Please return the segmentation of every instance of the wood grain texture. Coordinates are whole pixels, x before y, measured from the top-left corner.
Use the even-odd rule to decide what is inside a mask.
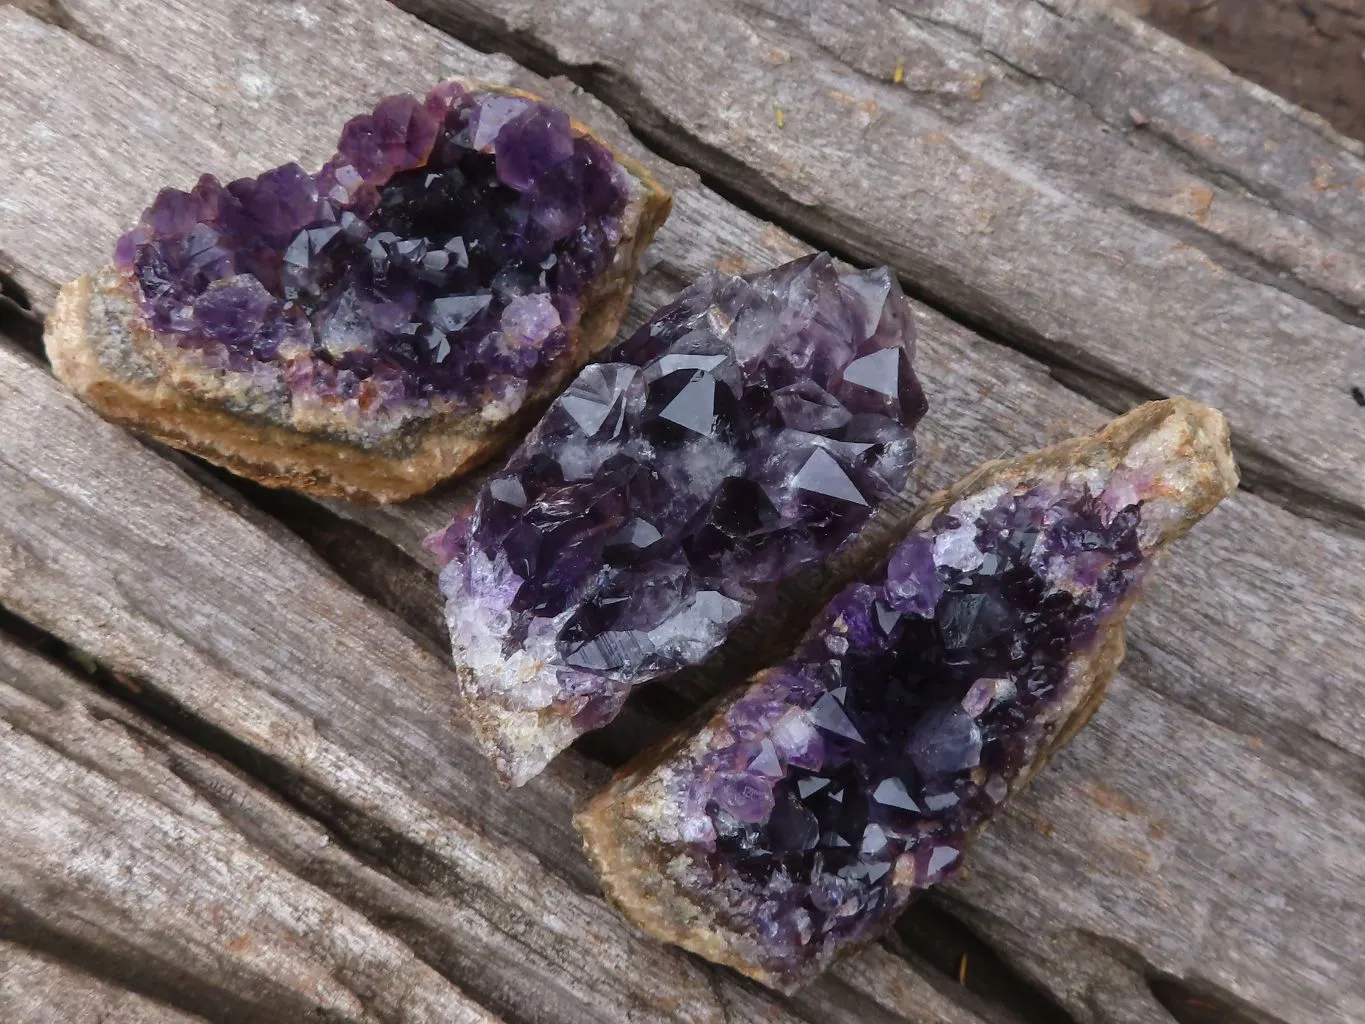
[[[203,1018],[189,1015],[101,980],[62,963],[10,942],[0,942],[0,1019],[27,1024],[204,1024]]]
[[[182,709],[326,826],[347,857],[380,866],[388,887],[356,888],[349,869],[301,856],[294,871],[386,927],[493,1012],[512,1020],[978,1020],[884,948],[867,952],[788,1003],[635,936],[601,904],[568,826],[570,808],[604,778],[602,768],[571,753],[529,790],[504,795],[445,715],[446,668],[289,538],[252,523],[62,394],[36,367],[8,352],[0,363],[0,601],[143,682],[144,694]],[[1350,966],[1361,959],[1365,748],[1358,695],[1365,661],[1365,547],[1351,531],[1333,530],[1242,493],[1178,548],[1133,616],[1130,659],[1102,713],[976,852],[971,873],[948,895],[954,909],[1037,978],[1082,1022],[1163,1020],[1146,979],[1164,976],[1290,1024],[1365,1016],[1365,992]],[[293,157],[316,163],[343,117],[386,90],[420,87],[456,71],[552,91],[603,130],[621,130],[612,116],[564,83],[550,87],[500,58],[481,56],[378,3],[151,0],[66,0],[80,37],[0,7],[0,262],[44,309],[59,282],[94,264],[160,184],[190,182],[201,169],[241,174]],[[1059,383],[1047,368],[920,307],[921,368],[934,408],[922,431],[921,490],[944,486],[976,463],[1095,427],[1106,413]],[[688,174],[655,162],[679,197],[636,296],[632,323],[705,269],[756,270],[805,251],[792,237],[723,201]],[[443,524],[458,493],[362,519],[416,555],[425,530]],[[246,810],[237,827],[259,837],[290,834],[285,818]]]
[[[1073,382],[1115,407],[1159,395],[1184,394],[1221,408],[1231,420],[1249,482],[1295,505],[1362,526],[1365,415],[1349,393],[1365,376],[1365,165],[1360,144],[1106,3],[1084,0],[671,0],[399,0],[409,10],[547,69],[570,72],[623,113],[642,137],[811,239],[863,262],[892,264],[916,293],[1072,374]]]
[[[415,956],[410,949],[319,889],[301,883],[229,825],[180,777],[186,757],[203,771],[208,760],[127,716],[51,666],[0,639],[0,812],[6,823],[6,841],[0,845],[0,890],[12,931],[129,981],[137,987],[212,1017],[290,1024],[310,1016],[341,1022],[428,1022],[432,1024],[497,1024],[496,1020]]]

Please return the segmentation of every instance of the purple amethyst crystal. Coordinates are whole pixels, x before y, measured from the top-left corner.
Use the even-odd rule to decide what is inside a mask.
[[[747,279],[713,273],[688,289],[630,338],[583,371],[479,496],[471,517],[457,521],[434,547],[450,560],[441,577],[456,658],[466,669],[464,695],[477,730],[503,773],[519,785],[578,735],[614,718],[632,686],[701,661],[717,648],[746,613],[772,600],[785,580],[828,559],[854,537],[880,503],[905,487],[915,450],[912,432],[926,405],[913,369],[913,320],[893,276],[887,269],[843,273],[822,253]]]
[[[190,193],[165,189],[116,249],[115,264],[136,282],[144,315],[161,340],[202,353],[207,364],[243,371],[265,363],[279,370],[293,401],[349,402],[367,416],[417,406],[508,415],[564,361],[590,285],[610,267],[620,240],[628,190],[627,174],[603,145],[573,131],[568,116],[533,99],[446,83],[423,100],[406,95],[390,97],[344,127],[335,157],[314,176],[293,164],[225,185],[207,174]]]
[[[646,929],[785,989],[809,979],[845,948],[881,934],[915,893],[953,876],[969,840],[1051,751],[1060,730],[1090,709],[1121,654],[1121,623],[1154,554],[1236,484],[1221,416],[1188,402],[1147,405],[1115,423],[1103,435],[983,471],[934,504],[872,579],[849,586],[829,603],[792,657],[763,672],[696,735],[644,767],[630,769],[578,819],[611,896]]]

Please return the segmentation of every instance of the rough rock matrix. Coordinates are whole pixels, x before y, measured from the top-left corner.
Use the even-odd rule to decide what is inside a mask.
[[[467,715],[503,775],[519,785],[577,736],[614,718],[632,686],[705,660],[749,612],[773,600],[784,581],[831,558],[857,534],[880,504],[904,488],[916,452],[912,433],[926,406],[913,368],[912,316],[889,270],[842,273],[821,253],[749,278],[712,274],[693,285],[630,338],[580,373],[506,465],[482,490],[473,511],[432,542],[445,564],[441,578]]]
[[[1183,399],[1142,406],[1096,435],[1013,461],[990,464],[932,502],[874,578],[848,586],[827,606],[793,656],[761,673],[702,728],[628,767],[576,820],[610,896],[644,929],[781,989],[792,989],[813,977],[840,953],[882,934],[916,892],[952,877],[971,838],[1093,711],[1123,654],[1123,621],[1156,554],[1236,486],[1223,417]]]
[[[98,406],[100,394],[80,356],[103,354],[104,376],[134,383],[150,375],[223,413],[304,435],[319,445],[350,445],[332,460],[330,492],[365,491],[365,460],[417,461],[407,483],[402,465],[391,466],[389,490],[412,493],[475,460],[506,432],[518,412],[552,390],[615,332],[638,254],[666,208],[666,197],[651,181],[558,110],[528,95],[448,82],[423,99],[395,95],[345,126],[335,156],[315,175],[294,163],[227,185],[206,174],[190,192],[164,189],[117,247],[113,266],[67,296],[67,320],[105,328],[100,339],[56,337],[54,364]],[[135,425],[202,451],[236,468],[258,462],[257,476],[308,486],[308,458],[289,471],[287,449],[272,466],[268,454],[224,439],[218,422],[200,422],[201,442],[183,409]],[[123,335],[135,353],[97,352],[110,333]],[[113,401],[103,411],[121,419],[130,403]]]

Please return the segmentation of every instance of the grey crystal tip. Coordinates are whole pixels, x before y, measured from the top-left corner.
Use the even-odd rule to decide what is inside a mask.
[[[880,572],[836,595],[789,658],[757,674],[698,728],[638,757],[574,818],[609,899],[642,930],[788,993],[813,979],[833,961],[883,934],[915,894],[953,876],[973,838],[1095,711],[1124,653],[1124,621],[1156,556],[1237,487],[1226,421],[1216,410],[1179,398],[1141,406],[1097,432],[1019,458],[986,464],[917,510]]]

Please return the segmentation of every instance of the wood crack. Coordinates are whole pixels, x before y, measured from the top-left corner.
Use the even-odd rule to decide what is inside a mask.
[[[1180,707],[1204,721],[1244,740],[1257,751],[1258,758],[1274,764],[1289,777],[1307,770],[1321,772],[1356,794],[1365,797],[1365,758],[1315,731],[1268,717],[1263,710],[1244,700],[1234,700],[1224,697],[1200,702],[1170,685],[1157,673],[1150,670],[1152,651],[1160,651],[1165,657],[1178,657],[1178,652],[1168,649],[1160,637],[1145,629],[1136,637],[1130,627],[1129,652],[1124,671],[1157,700]]]
[[[1142,989],[1142,995],[1151,999],[1163,1015],[1167,1014],[1178,1024],[1288,1024],[1290,1023],[1248,1004],[1223,989],[1161,972],[1129,948],[1116,944],[1107,936],[1084,930],[1073,933],[1078,943],[1091,948],[1111,962],[1116,970]],[[1114,1010],[1114,981],[1101,978],[1092,997],[1098,1001],[1097,1009],[1101,1023],[1110,1019],[1104,1013]],[[1126,1022],[1127,1018],[1116,1013],[1113,1020]]]
[[[1267,451],[1260,445],[1243,438],[1234,438],[1234,445],[1241,477],[1241,489],[1258,496],[1298,516],[1312,520],[1354,537],[1365,537],[1365,509],[1323,491],[1309,478],[1282,458]],[[1343,394],[1343,416],[1355,411],[1348,407],[1353,398],[1349,390]]]
[[[906,908],[886,944],[891,951],[919,968],[932,970],[941,987],[956,994],[964,990],[972,999],[977,1010],[985,1020],[1003,1019],[1021,1024],[1081,1024],[1077,1018],[1060,1005],[1046,987],[1022,973],[1008,960],[1003,947],[959,912],[952,897],[932,890]]]
[[[1157,974],[1145,978],[1152,996],[1178,1024],[1286,1024],[1281,1020],[1259,1012],[1254,1008],[1229,997],[1227,993],[1210,991],[1206,986],[1195,985],[1178,978]]]
[[[1365,327],[1365,310],[1346,302],[1324,289],[1307,284],[1297,276],[1293,267],[1269,260],[1245,247],[1186,218],[1125,202],[1122,207],[1133,216],[1203,252],[1218,265],[1239,276],[1282,292],[1353,326]]]
[[[95,49],[113,55],[107,40],[74,17],[66,6],[63,0],[0,0],[0,6],[8,5],[13,6],[35,18],[63,31]]]
[[[317,1007],[298,1000],[296,995],[284,989],[261,993],[261,1002],[247,1002],[224,988],[206,983],[204,979],[183,972],[172,958],[153,960],[136,949],[114,952],[94,937],[79,934],[79,923],[74,921],[65,929],[6,896],[0,896],[0,937],[123,989],[193,1014],[213,1024],[239,1024],[248,1020],[255,1024],[297,1024],[302,1020],[337,1020],[329,1015],[317,1015]]]
[[[41,316],[34,311],[27,293],[12,275],[0,270],[0,335],[7,335],[34,354],[42,352],[42,336],[43,324]]]
[[[908,9],[901,3],[896,3],[896,9],[912,21],[948,32],[969,46],[978,49],[1021,78],[1055,90],[1082,105],[1098,124],[1114,129],[1124,138],[1133,139],[1136,131],[1142,131],[1158,141],[1189,170],[1228,190],[1271,204],[1284,198],[1282,194],[1269,190],[1209,161],[1207,157],[1183,144],[1180,139],[1158,124],[1150,122],[1135,125],[1130,114],[1127,118],[1106,116],[1091,98],[1068,87],[1066,83],[1024,67],[990,44],[987,39],[948,22]],[[1060,20],[1066,18],[1045,4],[1038,4]]]

